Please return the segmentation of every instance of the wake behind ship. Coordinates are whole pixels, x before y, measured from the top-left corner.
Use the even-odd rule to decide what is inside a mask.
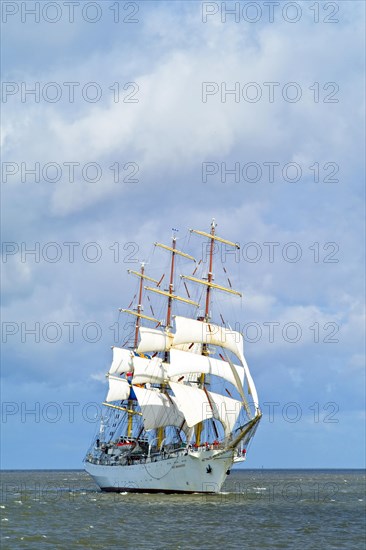
[[[213,219],[210,233],[193,229],[189,232],[207,240],[207,263],[203,257],[198,263],[194,257],[176,248],[177,238],[174,231],[171,246],[159,243],[154,245],[170,254],[169,279],[166,289],[162,289],[165,274],[156,280],[146,274],[143,262],[140,271],[128,271],[139,279],[137,290],[129,308],[120,311],[135,318],[133,336],[120,347],[113,347],[113,360],[107,375],[109,385],[100,426],[84,460],[86,470],[102,490],[123,492],[218,493],[233,464],[245,460],[249,444],[257,428],[261,416],[256,389],[244,356],[242,335],[225,323],[222,313],[217,314],[220,322],[211,322],[213,295],[216,291],[226,297],[241,297],[240,293],[233,289],[228,277],[228,287],[215,283],[213,270],[215,247],[222,246],[238,249],[239,245],[216,235],[216,225]],[[177,283],[175,274],[177,260],[194,265],[193,275],[179,275],[180,286],[187,296],[175,294]],[[185,315],[173,315],[173,306],[184,309]],[[144,304],[149,304],[149,315],[144,314]],[[152,296],[159,300],[153,309]],[[159,312],[160,320],[154,312],[154,308]]]

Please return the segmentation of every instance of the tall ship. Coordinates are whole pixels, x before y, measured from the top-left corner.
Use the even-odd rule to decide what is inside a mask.
[[[208,232],[191,229],[189,240],[201,237],[203,254],[199,262],[184,250],[177,249],[177,237],[174,229],[171,244],[153,243],[168,254],[167,274],[155,279],[146,273],[146,266],[143,262],[139,271],[128,270],[130,274],[137,277],[136,294],[129,307],[119,311],[134,318],[132,334],[121,347],[112,347],[113,357],[107,376],[109,388],[104,402],[100,425],[84,460],[85,469],[103,491],[128,492],[198,493],[218,493],[233,465],[246,461],[248,447],[256,431],[261,415],[256,388],[244,356],[243,339],[241,332],[232,329],[220,312],[213,312],[213,298],[219,295],[221,300],[242,295],[232,285],[223,265],[223,272],[228,282],[225,287],[218,283],[213,271],[219,247],[235,252],[240,246],[217,235],[214,219]],[[189,274],[176,273],[178,263],[188,271],[192,264]],[[153,303],[154,297],[157,304],[159,315],[155,314]]]

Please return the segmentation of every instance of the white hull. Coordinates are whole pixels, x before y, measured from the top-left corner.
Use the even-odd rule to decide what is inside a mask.
[[[176,493],[216,493],[220,491],[223,483],[234,461],[234,451],[219,452],[215,451],[203,451],[180,455],[153,462],[149,461],[142,463],[127,466],[113,465],[105,465],[85,462],[85,468],[100,488],[105,491],[124,492],[153,492]]]

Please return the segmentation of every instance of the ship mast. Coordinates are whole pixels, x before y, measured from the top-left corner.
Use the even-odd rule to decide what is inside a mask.
[[[142,300],[143,285],[145,266],[144,262],[142,262],[140,272],[141,275],[139,283],[139,290],[138,301],[136,311],[137,311],[135,328],[134,345],[134,349],[136,349],[138,342],[139,330],[141,322]],[[132,436],[133,430],[134,404],[133,400],[128,400],[127,435],[128,439]]]
[[[182,278],[197,283],[206,285],[206,296],[204,316],[203,321],[209,324],[210,318],[211,294],[212,288],[217,289],[236,295],[241,296],[241,293],[229,288],[213,283],[213,258],[215,241],[217,241],[236,248],[240,248],[238,244],[216,236],[216,226],[215,219],[212,219],[210,233],[191,229],[190,231],[201,236],[209,238],[209,264],[207,276],[207,280],[201,279],[191,276],[182,276]],[[199,446],[201,442],[201,436],[203,428],[203,423],[201,422],[195,426],[195,430],[196,444]],[[207,393],[205,386],[205,375],[201,374],[199,381],[200,387]],[[207,344],[203,344],[202,351],[202,355],[209,355]],[[213,427],[217,436],[217,431],[215,423],[213,423]]]
[[[205,307],[204,320],[207,324],[210,318],[211,292],[211,288],[210,283],[212,283],[213,277],[213,262],[214,242],[215,230],[216,226],[214,218],[211,224],[211,229],[210,234],[212,237],[210,238],[209,261],[209,265],[207,277],[207,282],[209,283],[206,288],[206,296]],[[195,427],[195,434],[196,444],[199,446],[201,443],[201,437],[203,429],[203,423],[201,422]],[[199,384],[201,388],[205,391],[207,396],[207,391],[205,387],[205,375],[206,374],[202,373],[199,380]],[[208,345],[204,344],[202,350],[202,354],[208,356],[208,351],[207,346]],[[212,420],[213,427],[215,432],[216,438],[218,437],[217,429],[214,421]],[[208,398],[209,403],[211,404]]]
[[[170,269],[169,292],[167,310],[166,327],[169,328],[171,327],[172,306],[173,298],[172,298],[174,287],[174,270],[175,260],[176,242],[176,238],[173,233],[172,241],[171,264]]]
[[[145,278],[157,284],[159,283],[154,279],[145,275],[145,263],[141,261],[141,267],[139,272],[128,270],[128,274],[134,274],[140,278],[139,284],[138,297],[138,301],[137,305],[136,310],[122,309],[121,311],[134,315],[136,318],[134,338],[134,344],[133,346],[136,350],[138,343],[139,331],[141,323],[141,318],[158,323],[157,319],[142,314],[143,309],[142,302],[143,285]],[[127,437],[130,438],[133,432],[133,418],[136,413],[134,409],[134,400],[128,400],[128,405],[127,409],[120,409],[122,410],[126,410],[127,414]]]
[[[191,300],[178,296],[174,294],[174,278],[175,258],[177,254],[195,262],[195,258],[181,251],[176,248],[176,237],[173,232],[172,241],[172,246],[168,246],[161,243],[155,242],[154,245],[164,249],[171,253],[170,270],[170,274],[168,291],[163,291],[159,289],[151,287],[145,287],[145,289],[165,296],[168,298],[167,306],[166,327],[166,331],[170,332],[172,319],[172,310],[173,300],[177,300],[194,306],[199,307],[199,304]],[[163,427],[157,429],[157,442],[159,449],[164,439],[165,431]],[[165,352],[165,361],[168,361],[168,352]],[[161,389],[162,391],[166,390],[164,384]]]
[[[216,226],[214,218],[211,223],[210,239],[209,260],[209,265],[207,277],[207,282],[209,283],[206,288],[206,296],[205,307],[204,320],[207,324],[210,318],[211,292],[211,285],[213,278],[213,262],[214,242],[215,230]],[[203,429],[203,424],[201,421],[195,428],[195,439],[198,446],[201,444],[201,437]],[[207,396],[207,391],[205,387],[205,375],[206,374],[202,373],[199,380],[199,384],[201,388],[205,391]],[[208,350],[206,344],[204,344],[202,350],[202,354],[206,356],[208,355]],[[216,426],[213,420],[212,421],[213,426],[217,439],[218,435]],[[210,402],[208,398],[209,404]]]
[[[158,287],[160,282],[150,277],[145,274],[144,266],[144,262],[141,263],[141,268],[139,272],[131,270],[128,270],[128,273],[139,277],[140,278],[138,302],[136,310],[124,309],[119,309],[120,312],[124,312],[137,317],[135,328],[134,345],[136,349],[138,341],[138,334],[140,326],[140,319],[144,319],[156,323],[160,323],[156,318],[142,314],[143,309],[142,302],[142,289],[144,280],[148,280],[155,283]]]
[[[172,308],[174,285],[174,274],[176,247],[176,238],[173,232],[172,240],[171,261],[170,266],[169,293],[167,305],[166,328],[168,331],[171,327]],[[157,439],[158,447],[160,447],[165,437],[165,430],[162,426],[157,431]],[[168,359],[168,353],[166,350],[165,355],[165,361],[169,360]],[[164,392],[167,386],[163,384],[161,389]]]
[[[166,328],[169,329],[171,325],[171,320],[172,304],[173,300],[175,300],[199,307],[199,304],[189,299],[173,294],[174,290],[174,270],[175,256],[179,255],[196,262],[194,257],[181,251],[176,248],[176,238],[174,235],[173,238],[172,247],[156,242],[155,241],[154,245],[171,252],[171,259],[170,276],[169,287],[168,291],[164,291],[157,288],[146,286],[144,287],[146,290],[154,292],[164,296],[168,297],[168,306],[166,324]]]
[[[209,267],[207,279],[208,284],[206,290],[205,316],[205,321],[208,322],[210,318],[210,298],[211,288],[210,283],[212,283],[213,277],[213,258],[215,230],[216,226],[214,218],[211,224],[211,233],[209,259]]]
[[[140,322],[141,317],[140,316],[142,309],[142,301],[143,283],[145,267],[144,262],[142,262],[140,271],[141,277],[139,283],[139,292],[137,308],[137,312],[135,330],[134,344],[134,348],[136,348],[138,344],[138,338],[139,334]]]

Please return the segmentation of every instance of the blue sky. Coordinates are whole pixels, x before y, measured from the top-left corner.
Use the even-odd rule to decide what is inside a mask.
[[[105,1],[83,13],[76,5],[73,23],[63,2],[34,22],[34,16],[14,10],[14,2],[3,2],[3,74],[2,283],[2,468],[79,468],[95,429],[93,416],[106,391],[103,376],[109,365],[119,307],[127,307],[136,289],[126,270],[136,268],[136,260],[148,259],[152,276],[160,274],[166,258],[151,251],[151,242],[169,240],[173,226],[183,242],[189,227],[208,230],[212,216],[218,221],[218,233],[242,244],[240,258],[225,258],[235,285],[244,292],[243,302],[232,306],[230,322],[245,333],[247,359],[256,383],[264,415],[248,456],[248,467],[286,468],[363,467],[365,438],[364,257],[364,9],[363,2],[319,2],[319,23],[312,2],[296,2],[292,8],[276,7],[272,23],[265,3],[256,2],[252,11],[241,1],[239,15],[224,17],[220,2],[120,2],[119,22],[114,22],[113,2]],[[202,249],[200,240],[191,238],[189,245],[198,257]],[[39,162],[39,181],[25,170],[33,168]],[[39,87],[39,98],[24,91]],[[120,166],[119,183],[114,179],[116,162]],[[70,181],[70,163],[74,163],[74,181]],[[36,326],[36,336],[26,332]],[[91,182],[98,170],[101,179]]]

